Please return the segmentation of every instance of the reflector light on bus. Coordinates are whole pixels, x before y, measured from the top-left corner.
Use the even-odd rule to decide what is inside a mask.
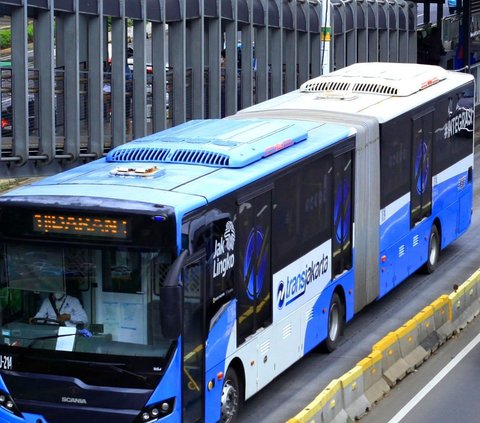
[[[289,147],[294,144],[293,140],[292,139],[288,139],[276,144],[272,146],[266,148],[265,151],[264,157],[267,157],[288,147]]]
[[[422,90],[426,88],[439,82],[439,80],[436,76],[435,78],[430,79],[426,81],[421,84],[421,88],[420,89]]]

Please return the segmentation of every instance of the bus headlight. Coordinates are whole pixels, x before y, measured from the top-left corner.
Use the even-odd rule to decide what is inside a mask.
[[[155,422],[159,419],[164,417],[172,413],[174,408],[175,401],[174,397],[166,400],[153,404],[143,408],[133,423],[151,423]]]
[[[0,390],[0,408],[2,408],[15,415],[19,417],[23,417],[19,410],[15,403],[10,395],[2,390]]]

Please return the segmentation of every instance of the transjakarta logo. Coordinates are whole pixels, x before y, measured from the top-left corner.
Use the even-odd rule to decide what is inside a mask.
[[[444,138],[447,139],[451,137],[459,132],[463,130],[469,130],[473,123],[474,116],[474,112],[473,108],[465,109],[463,108],[454,116],[447,121],[444,126]]]
[[[62,397],[61,400],[62,403],[69,403],[82,404],[86,405],[87,403],[86,399],[82,398],[64,397]]]
[[[302,304],[314,296],[320,293],[329,281],[331,272],[330,240],[310,252],[274,275],[274,283],[278,280],[277,297],[277,308],[280,310],[303,297]]]
[[[215,243],[213,259],[213,278],[220,276],[224,277],[227,271],[233,268],[235,260],[234,256],[235,238],[235,229],[232,221],[227,221],[224,234],[219,240],[215,240]]]

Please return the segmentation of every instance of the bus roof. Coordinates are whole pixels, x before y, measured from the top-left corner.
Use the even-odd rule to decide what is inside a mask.
[[[342,141],[354,134],[353,128],[319,122],[297,121],[280,121],[276,119],[249,119],[245,120],[210,120],[189,122],[159,133],[148,136],[116,148],[106,157],[9,192],[4,197],[20,197],[61,196],[124,199],[174,207],[180,215],[199,207],[262,177]],[[209,150],[228,152],[230,163],[200,163],[192,159],[195,151],[200,158]],[[188,146],[189,150],[186,161],[172,159],[178,151]],[[171,156],[160,157],[157,150],[170,144],[172,151]],[[293,137],[297,142],[286,142],[286,136]],[[225,143],[238,138],[238,145]],[[157,153],[148,156],[148,148]],[[225,140],[219,144],[214,140]],[[208,133],[214,134],[211,138]]]
[[[291,118],[295,118],[295,110],[300,118],[305,110],[323,111],[356,114],[376,117],[379,122],[386,122],[451,90],[467,84],[473,80],[473,76],[463,73],[448,71],[438,66],[401,63],[359,63],[341,69],[330,74],[318,77],[304,83],[299,90],[275,98],[240,111],[239,115],[246,118],[246,113],[273,110],[291,110]]]

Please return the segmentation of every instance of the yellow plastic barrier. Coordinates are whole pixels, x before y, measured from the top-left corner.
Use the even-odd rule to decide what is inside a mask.
[[[364,381],[363,368],[357,365],[339,378],[343,392],[343,401],[347,414],[352,420],[356,420],[362,417],[370,407],[370,403],[369,402],[364,394]]]

